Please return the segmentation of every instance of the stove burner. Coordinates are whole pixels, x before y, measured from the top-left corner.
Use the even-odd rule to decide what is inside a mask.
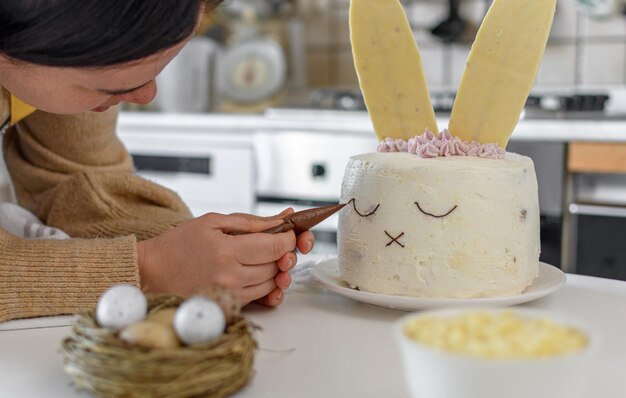
[[[366,111],[366,106],[362,94],[358,89],[318,89],[313,92],[310,97],[310,103],[313,108],[320,109],[326,109],[350,111]],[[436,93],[432,95],[432,102],[435,112],[447,113],[451,112],[455,97],[455,93]]]
[[[551,113],[555,112],[562,113],[587,112],[603,112],[610,97],[605,93],[579,93],[574,95],[558,94],[541,94],[529,96],[526,103],[526,109],[532,113],[537,111],[545,113]],[[316,109],[326,109],[348,111],[366,111],[366,106],[362,94],[358,89],[317,89],[310,95],[310,105]],[[452,110],[456,94],[452,92],[436,92],[431,94],[432,105],[436,113],[449,114]]]
[[[347,90],[325,89],[318,89],[311,94],[310,101],[311,106],[315,108],[324,109],[342,110],[351,111],[366,110],[365,102],[361,93],[359,90]]]

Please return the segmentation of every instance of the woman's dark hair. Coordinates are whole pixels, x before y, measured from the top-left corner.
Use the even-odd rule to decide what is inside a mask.
[[[219,4],[221,0],[0,0],[0,53],[11,59],[47,66],[70,67],[104,67],[141,59],[177,44],[192,34],[197,22],[201,6],[205,4],[208,12]]]

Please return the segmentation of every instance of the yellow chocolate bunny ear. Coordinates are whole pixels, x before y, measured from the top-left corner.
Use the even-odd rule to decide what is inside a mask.
[[[403,8],[398,0],[352,0],[350,8],[350,32],[354,61],[364,99],[377,136],[381,141],[385,138],[400,138],[407,139],[423,133],[427,128],[434,132],[438,131],[436,120],[417,45]]]
[[[556,7],[556,0],[494,0],[478,32],[477,37],[471,49],[466,68],[453,107],[449,127],[452,134],[468,141],[474,140],[484,144],[495,143],[505,147],[517,123],[533,84],[546,46]]]

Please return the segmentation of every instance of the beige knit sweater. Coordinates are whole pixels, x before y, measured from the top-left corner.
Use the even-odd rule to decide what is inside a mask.
[[[38,111],[9,129],[3,138],[3,154],[19,204],[36,214],[46,224],[61,229],[74,238],[67,240],[30,240],[16,237],[0,228],[0,321],[18,318],[75,313],[95,305],[100,294],[110,286],[121,282],[140,286],[136,249],[137,241],[150,238],[192,217],[189,210],[175,193],[136,176],[130,156],[115,134],[116,110],[100,113],[90,113],[68,116],[55,115]],[[9,117],[9,94],[0,86],[0,125]]]

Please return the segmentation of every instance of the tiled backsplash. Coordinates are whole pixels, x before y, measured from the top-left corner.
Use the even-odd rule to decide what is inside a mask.
[[[545,89],[615,85],[626,85],[626,15],[609,16],[602,19],[594,19],[578,11],[573,0],[559,0],[553,28],[543,62],[536,83],[536,88]],[[308,81],[311,88],[324,87],[357,87],[349,39],[348,18],[349,0],[300,0],[299,7],[307,26]],[[430,34],[430,29],[447,16],[447,0],[404,0],[405,7],[416,36],[431,89],[453,90],[459,85],[471,44],[469,39],[461,43],[445,44]],[[460,0],[459,10],[462,18],[467,21],[470,33],[479,25],[489,4],[490,0]]]

